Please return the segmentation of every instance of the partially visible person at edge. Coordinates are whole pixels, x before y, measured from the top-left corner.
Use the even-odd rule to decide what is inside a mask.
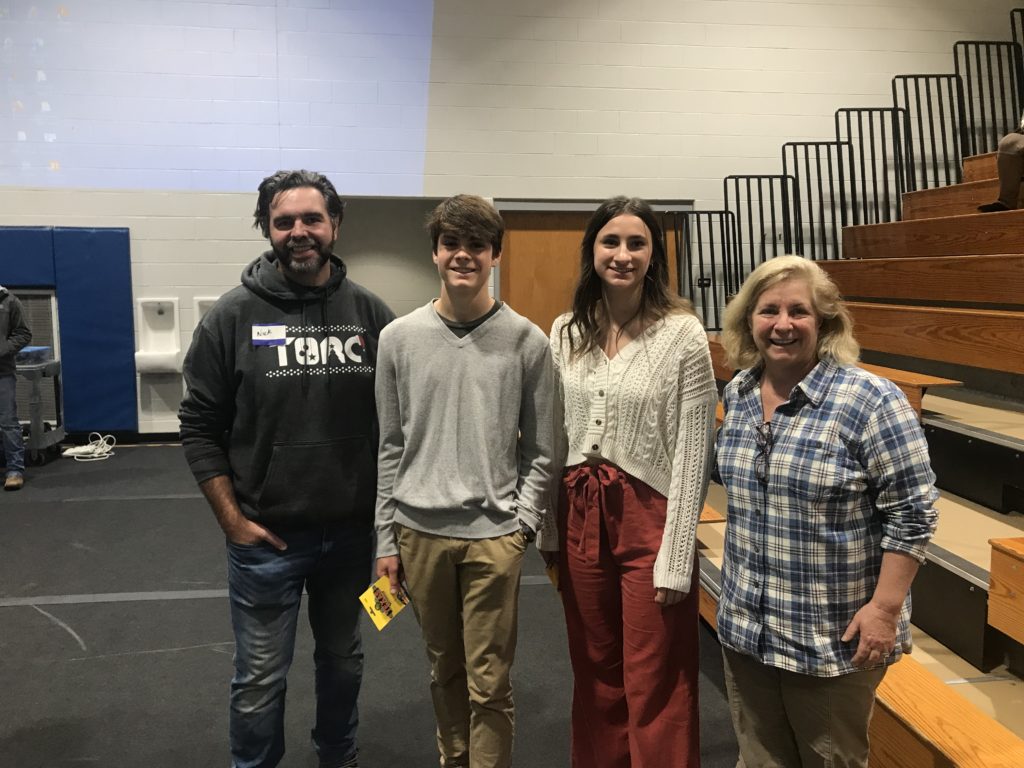
[[[517,644],[519,583],[523,556],[547,512],[550,495],[552,452],[552,365],[543,331],[490,294],[489,280],[502,255],[504,221],[491,203],[475,195],[456,195],[441,202],[427,219],[433,259],[440,277],[439,298],[395,321],[381,336],[376,396],[381,431],[377,512],[377,574],[388,577],[393,593],[405,577],[431,668],[430,690],[436,719],[436,740],[441,768],[511,768],[516,720],[511,675]]]
[[[670,293],[667,258],[658,219],[644,200],[617,196],[604,202],[588,222],[580,251],[580,275],[570,312],[556,319],[549,336],[564,419],[560,453],[566,466],[559,489],[557,527],[548,521],[538,544],[549,564],[557,563],[574,679],[571,746],[573,768],[670,768],[699,766],[697,524],[707,490],[717,396],[705,330],[688,303]]]
[[[1018,208],[1022,178],[1024,174],[1024,115],[1022,115],[1021,122],[1017,129],[1004,136],[999,142],[997,154],[997,169],[999,184],[999,195],[996,201],[978,206],[978,210],[983,213],[1013,210]]]
[[[254,222],[272,246],[242,271],[242,284],[224,295],[198,324],[183,367],[188,392],[179,410],[185,456],[225,535],[230,609],[235,639],[234,675],[230,688],[229,741],[233,768],[268,768],[279,765],[285,751],[284,724],[286,677],[292,658],[303,589],[308,593],[308,617],[314,639],[316,714],[311,734],[321,768],[357,767],[357,700],[364,664],[358,623],[362,611],[358,598],[371,578],[376,471],[377,427],[373,386],[378,335],[394,315],[379,298],[347,279],[345,265],[332,253],[343,217],[343,204],[331,182],[322,174],[305,171],[279,171],[260,183]]]
[[[836,287],[819,266],[801,257],[783,255],[755,268],[725,311],[723,345],[731,365],[741,369],[724,390],[725,417],[718,436],[715,475],[728,492],[728,509],[717,628],[723,648],[727,690],[742,766],[867,766],[868,728],[876,690],[888,667],[910,649],[910,587],[937,523],[936,492],[925,438],[915,413],[897,386],[855,365],[859,352],[849,315]]]
[[[23,309],[19,300],[6,288],[0,285],[0,430],[2,434],[3,450],[6,464],[4,486],[4,491],[18,491],[24,486],[24,443],[21,424],[17,414],[16,387],[16,357],[18,352],[30,343],[32,334],[25,322]]]

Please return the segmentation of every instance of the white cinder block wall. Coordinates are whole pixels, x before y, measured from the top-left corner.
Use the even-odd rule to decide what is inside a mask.
[[[887,105],[893,74],[952,72],[952,44],[959,39],[1009,39],[1009,12],[1020,0],[888,0],[773,2],[766,0],[517,0],[435,0],[425,129],[411,124],[423,117],[415,72],[401,98],[403,72],[382,59],[387,86],[367,89],[357,113],[426,133],[421,192],[428,199],[467,191],[499,199],[599,199],[618,192],[670,200],[693,200],[698,208],[720,207],[723,176],[733,173],[779,172],[782,142],[830,138],[836,107]],[[251,222],[256,190],[237,193],[31,188],[16,185],[17,170],[0,164],[0,225],[118,226],[130,228],[134,296],[179,296],[183,348],[187,347],[195,322],[194,297],[215,296],[237,284],[242,267],[264,247]],[[421,222],[432,200],[353,200],[343,229],[341,249],[355,279],[381,294],[401,314],[436,294],[436,280]],[[263,93],[285,115],[320,115],[317,98],[349,92],[331,84],[333,67],[321,56],[301,65],[292,49],[277,54],[278,76],[291,78],[287,95],[253,81],[245,67],[218,79],[220,93],[231,93],[231,76],[257,101]],[[171,376],[140,386],[140,432],[174,432],[181,379]],[[360,154],[358,178],[334,178],[343,194],[373,194],[375,161],[383,174],[398,172],[405,189],[411,189],[408,147],[398,143],[393,163],[386,148]],[[333,7],[331,0],[305,0],[260,21],[292,37],[305,21]],[[225,3],[197,3],[182,25],[204,19],[223,29]],[[316,125],[305,134],[328,143],[355,139],[356,134]],[[291,154],[282,146],[259,157],[312,160],[322,148]],[[276,168],[245,168],[230,178],[251,181]],[[179,177],[196,179],[180,167],[189,154],[179,147],[173,157]],[[267,56],[257,59],[261,78],[275,69]],[[378,46],[363,46],[357,53],[364,66]],[[204,164],[223,155],[223,147],[203,151]],[[218,34],[219,45],[230,55],[230,35]],[[417,2],[402,0],[404,12],[417,14]],[[133,18],[143,24],[145,9],[140,5]],[[204,178],[219,171],[198,164]],[[198,37],[182,35],[193,48]]]
[[[780,147],[785,141],[831,139],[834,113],[839,106],[887,106],[893,75],[953,72],[952,45],[959,39],[1010,39],[1009,13],[1020,0],[804,0],[790,3],[765,0],[516,0],[435,0],[424,191],[435,196],[461,189],[483,189],[497,198],[601,198],[619,192],[661,199],[693,199],[699,209],[720,207],[723,177],[733,173],[781,173]]]

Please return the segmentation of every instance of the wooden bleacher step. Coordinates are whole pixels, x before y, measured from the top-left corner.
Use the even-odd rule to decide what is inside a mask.
[[[1020,643],[1024,643],[1024,537],[1014,538],[991,539],[992,552],[991,557],[988,615],[989,624]]]
[[[725,517],[719,512],[708,504],[705,504],[702,510],[699,520],[699,524],[710,523],[719,523],[725,521]]]
[[[976,550],[970,560],[988,571],[990,556],[987,539],[1024,536],[1024,489],[1024,403],[1015,404],[1011,401],[978,401],[976,397],[957,399],[929,394],[923,400],[923,425],[929,444],[932,467],[938,478],[937,483],[942,489],[979,505],[989,514],[1016,525],[1018,529],[994,530],[986,525],[965,530],[962,545],[954,538],[941,546],[957,551],[969,542]],[[948,517],[940,516],[940,532]]]
[[[949,393],[938,394],[930,393],[923,399],[923,409],[926,421],[969,433],[994,435],[999,442],[1018,445],[1024,450],[1024,401],[1014,402],[981,397],[949,397]],[[1021,478],[1024,481],[1024,472],[1020,472]]]
[[[903,194],[902,220],[907,221],[951,216],[976,214],[978,205],[992,202],[999,197],[999,184],[997,179],[985,179],[980,181],[968,182]],[[1023,207],[1019,201],[1018,208]]]
[[[1024,209],[1005,212],[967,215],[845,227],[842,232],[843,257],[847,259],[862,259],[1008,254],[1024,254]]]
[[[996,157],[997,153],[992,152],[980,155],[965,157],[963,163],[963,182],[970,182],[998,178],[997,165]]]
[[[864,299],[885,299],[912,302],[951,302],[1024,306],[1024,255],[1001,254],[985,256],[962,256],[822,261],[818,263],[831,277],[847,300]]]
[[[1024,313],[1007,311],[968,309],[848,302],[847,306],[854,318],[856,338],[864,349],[1011,373],[1024,373]]]

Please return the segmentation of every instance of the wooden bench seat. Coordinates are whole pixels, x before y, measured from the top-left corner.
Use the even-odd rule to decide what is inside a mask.
[[[929,387],[944,386],[961,386],[961,381],[874,365],[862,363],[859,366],[876,375],[890,380],[903,391],[912,407],[920,418],[923,396]],[[725,354],[718,334],[710,333],[708,335],[715,378],[720,381],[730,381],[734,372],[725,360]]]
[[[870,728],[871,748],[869,765],[890,768],[1009,768],[1024,765],[1024,741],[975,706],[925,669],[911,656],[906,656],[890,667],[877,691],[877,704]]]
[[[1024,643],[1024,537],[1014,538],[991,539],[988,543],[992,546],[988,611],[988,620],[989,624],[1020,643]]]

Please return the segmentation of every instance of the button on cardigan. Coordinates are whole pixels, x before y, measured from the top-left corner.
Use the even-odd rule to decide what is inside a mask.
[[[654,568],[654,587],[689,592],[697,524],[707,490],[717,396],[706,334],[698,319],[689,313],[677,313],[653,324],[610,360],[600,348],[574,360],[570,357],[568,340],[563,331],[570,317],[567,313],[556,319],[550,335],[563,423],[559,452],[566,466],[607,460],[668,498],[665,530]],[[557,549],[557,533],[552,516],[548,516],[539,546],[547,551]]]

